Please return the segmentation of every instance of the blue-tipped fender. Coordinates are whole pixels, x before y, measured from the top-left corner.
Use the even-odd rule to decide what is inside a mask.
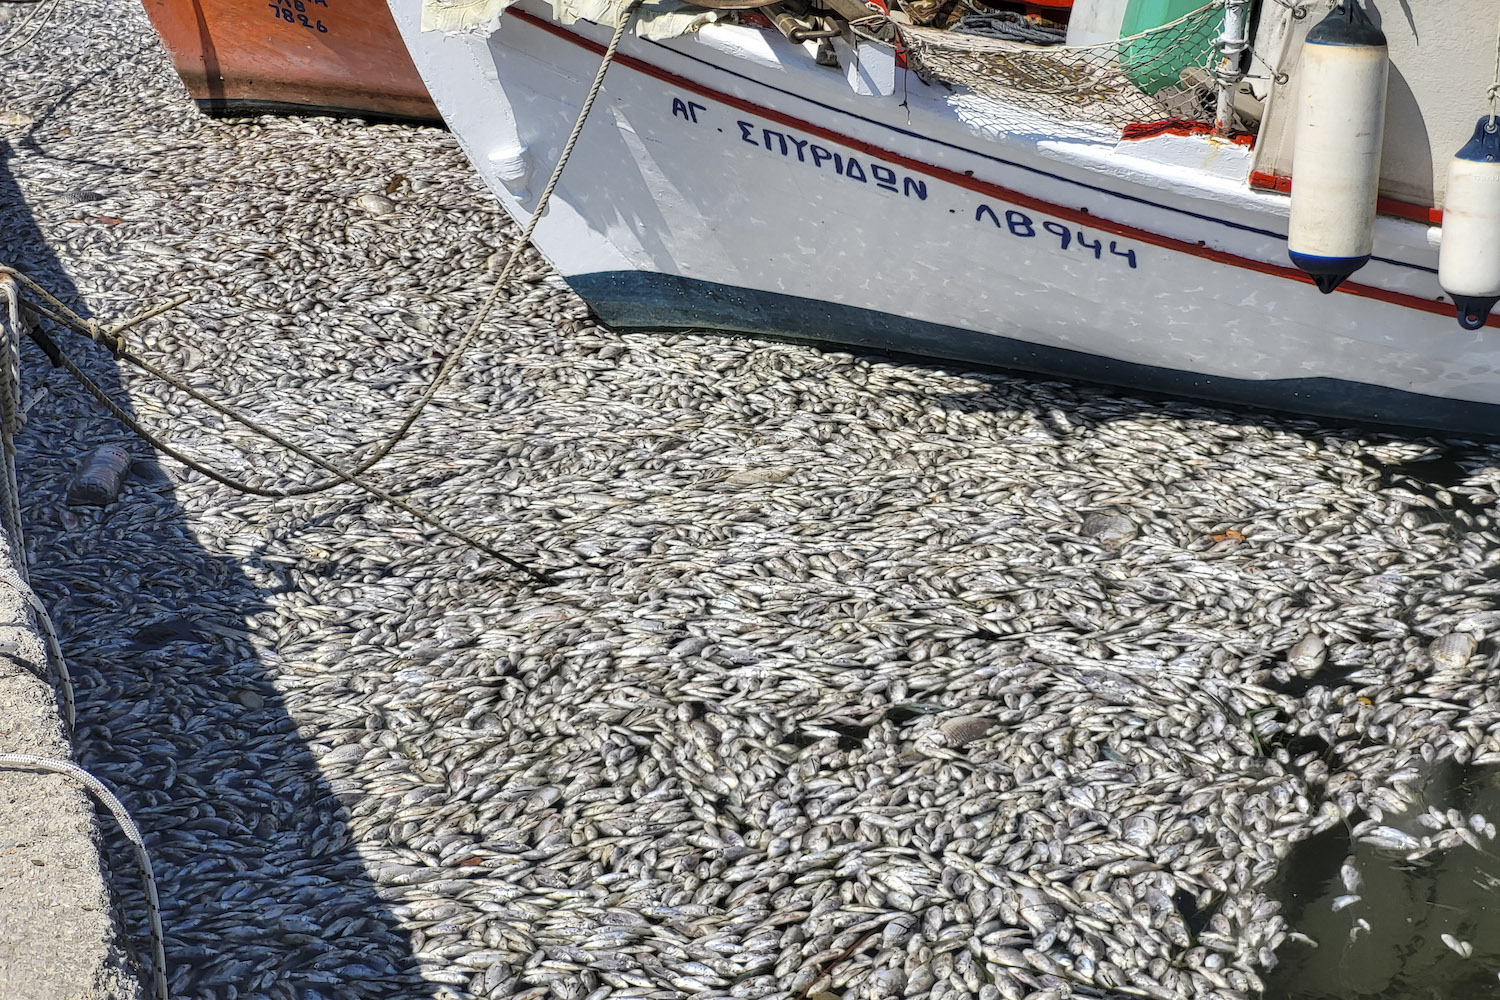
[[[1470,331],[1482,328],[1500,297],[1500,128],[1488,115],[1477,122],[1473,138],[1456,153],[1450,164],[1443,214],[1442,239],[1439,262],[1439,284],[1455,303],[1459,324]]]
[[[1330,293],[1371,258],[1379,182],[1389,64],[1385,35],[1368,18],[1358,0],[1342,0],[1308,35],[1302,49],[1294,149],[1288,249],[1292,263],[1310,275],[1323,293]]]

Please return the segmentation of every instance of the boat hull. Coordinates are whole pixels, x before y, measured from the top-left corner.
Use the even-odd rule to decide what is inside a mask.
[[[204,111],[215,114],[280,113],[326,114],[396,121],[432,122],[441,120],[382,0],[145,0],[145,8],[193,99]]]
[[[570,284],[608,326],[623,329],[697,329],[844,346],[882,353],[971,362],[983,366],[1125,388],[1138,392],[1274,410],[1357,423],[1457,432],[1490,438],[1500,436],[1500,411],[1493,404],[1435,397],[1329,377],[1297,377],[1253,380],[1199,373],[1132,362],[843,305],[653,273],[628,271],[572,276]]]
[[[1325,298],[1286,259],[1286,198],[1248,187],[1250,155],[1243,147],[1191,134],[1124,143],[1090,128],[994,119],[985,105],[909,80],[889,98],[856,96],[839,73],[813,64],[778,37],[743,27],[709,26],[699,36],[662,43],[628,38],[536,237],[539,248],[604,320],[619,327],[699,327],[870,347],[1349,420],[1490,435],[1500,426],[1500,333],[1460,330],[1436,280],[1436,231],[1408,220],[1381,218],[1374,260],[1347,289]],[[446,119],[497,196],[518,219],[531,211],[596,67],[606,32],[592,25],[559,26],[536,8],[511,9],[492,37],[420,33],[416,0],[395,0],[392,10]]]

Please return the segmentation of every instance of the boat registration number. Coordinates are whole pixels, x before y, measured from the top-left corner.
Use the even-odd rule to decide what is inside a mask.
[[[975,211],[975,222],[981,221],[987,217],[994,223],[995,227],[1007,230],[1010,235],[1026,239],[1036,238],[1047,234],[1059,241],[1061,250],[1066,251],[1071,247],[1086,253],[1092,253],[1096,260],[1102,259],[1105,253],[1103,237],[1091,239],[1085,230],[1072,228],[1065,224],[1051,220],[1043,220],[1039,224],[1024,212],[1012,209],[1004,211],[1003,217],[987,204],[981,204]],[[1107,253],[1124,259],[1132,270],[1138,267],[1136,252],[1128,247],[1122,248],[1116,240],[1109,240]]]
[[[852,151],[832,149],[783,128],[774,129],[745,120],[734,120],[739,140],[746,144],[854,182],[874,186],[919,202],[928,201],[929,189],[927,180],[899,172],[895,167],[867,158],[862,162]],[[974,211],[974,221],[981,222],[988,218],[995,227],[1021,239],[1056,240],[1061,251],[1088,254],[1101,261],[1107,255],[1123,260],[1130,270],[1139,267],[1136,251],[1116,240],[1092,235],[1086,230],[1050,219],[1037,219],[1018,209],[996,209],[982,202]],[[700,114],[709,110],[705,105],[673,96],[671,109],[673,117],[695,125],[706,124]]]
[[[274,18],[287,23],[301,26],[319,33],[327,33],[329,29],[322,20],[314,16],[316,12],[310,13],[310,8],[319,7],[328,8],[327,0],[276,0],[266,4]]]

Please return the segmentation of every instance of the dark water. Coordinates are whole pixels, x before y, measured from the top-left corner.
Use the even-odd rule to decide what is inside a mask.
[[[1297,846],[1273,888],[1291,927],[1318,942],[1316,947],[1290,939],[1277,952],[1279,964],[1266,978],[1266,1000],[1465,1000],[1500,996],[1500,842],[1479,837],[1481,851],[1465,845],[1409,862],[1350,839],[1347,829],[1337,828]],[[1415,837],[1432,832],[1414,822],[1427,805],[1500,818],[1500,768],[1440,768],[1424,790],[1427,801],[1398,816],[1385,815],[1383,822]],[[1359,901],[1335,912],[1331,902],[1347,892],[1339,873],[1345,859],[1352,856],[1363,881]],[[1472,944],[1472,956],[1463,958],[1442,941],[1443,933]]]

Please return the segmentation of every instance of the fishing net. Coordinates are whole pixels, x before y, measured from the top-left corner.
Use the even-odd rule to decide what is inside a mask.
[[[1213,121],[1218,87],[1212,70],[1224,19],[1223,0],[1216,0],[1155,30],[1087,46],[1033,43],[1063,40],[1061,32],[1026,22],[1017,15],[992,13],[966,17],[946,30],[868,18],[857,25],[864,35],[903,46],[909,66],[921,76],[968,89],[978,95],[1047,118],[1090,122],[1116,127],[1174,119],[1208,123]]]

